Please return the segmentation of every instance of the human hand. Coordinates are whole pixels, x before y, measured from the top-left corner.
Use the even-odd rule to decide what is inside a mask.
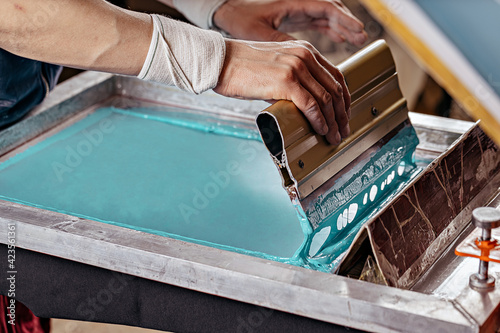
[[[350,131],[348,123],[350,115],[350,96],[341,72],[329,62],[309,43],[302,41],[272,42],[254,42],[226,39],[226,55],[218,83],[214,91],[224,96],[251,99],[261,99],[271,101],[283,99],[292,101],[307,118],[316,132],[321,135],[326,135],[326,139],[332,144],[337,145],[341,142],[341,137],[347,137]]]
[[[235,38],[260,41],[278,41],[293,40],[294,38],[286,33],[307,30],[316,30],[326,35],[334,42],[342,42],[347,41],[360,47],[368,38],[363,25],[340,1],[334,0],[269,0],[265,1],[229,0],[215,12],[213,19],[216,26],[230,34]]]

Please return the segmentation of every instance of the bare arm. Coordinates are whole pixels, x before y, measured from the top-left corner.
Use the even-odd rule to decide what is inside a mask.
[[[121,9],[102,0],[36,0],[0,0],[0,47],[21,56],[37,60],[79,68],[104,71],[121,74],[136,75],[141,71],[151,43],[153,26],[150,16]],[[286,99],[293,101],[311,122],[317,132],[326,136],[331,143],[338,144],[342,136],[346,136],[349,130],[347,122],[350,100],[342,76],[338,70],[319,55],[310,45],[299,42],[256,44],[249,42],[226,40],[227,51],[215,91],[226,96],[269,100]],[[193,48],[188,50],[196,58],[197,50]],[[170,33],[183,33],[180,31],[166,31],[167,38]],[[201,65],[204,59],[196,59]],[[272,80],[273,76],[281,79]]]
[[[72,67],[112,72],[122,74],[135,75],[139,73],[144,62],[150,44],[152,29],[152,22],[148,15],[125,10],[119,8],[101,0],[73,0],[69,1],[49,0],[0,0],[0,47],[10,52],[21,56],[38,60]]]

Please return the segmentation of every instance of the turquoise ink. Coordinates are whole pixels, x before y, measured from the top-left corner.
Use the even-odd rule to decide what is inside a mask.
[[[304,211],[297,213],[281,183],[281,179],[255,128],[203,116],[196,112],[184,114],[177,109],[128,109],[102,108],[67,128],[0,164],[0,198],[7,200],[156,234],[276,261],[331,272],[337,259],[350,243],[356,232],[370,215],[368,210],[356,217],[342,233],[319,235],[326,239],[313,253],[309,253],[311,243],[322,228],[313,231]],[[369,208],[380,207],[380,200],[386,200],[405,184],[415,170],[409,167]],[[362,202],[364,191],[337,209],[341,211],[354,202]],[[328,224],[331,228],[335,226],[338,213],[334,213]],[[386,178],[394,169],[383,172]],[[410,136],[408,142],[415,140]]]
[[[57,211],[127,226],[134,229],[150,230],[158,234],[167,234],[199,242],[206,242],[218,247],[225,247],[249,254],[272,258],[291,258],[303,242],[303,234],[290,201],[281,186],[280,177],[261,142],[224,135],[218,135],[190,128],[118,113],[109,108],[99,110],[67,128],[37,144],[0,165],[0,195],[7,200],[20,202]],[[141,113],[141,108],[126,111]]]
[[[311,225],[315,227],[315,231],[306,236],[307,240],[306,244],[302,249],[302,257],[307,258],[306,262],[315,269],[328,272],[334,270],[337,257],[347,250],[362,225],[382,207],[384,203],[419,173],[421,169],[417,168],[414,162],[414,152],[419,141],[412,125],[406,125],[394,136],[363,161],[358,161],[355,169],[344,173],[328,191],[307,205],[306,215]]]
[[[121,114],[140,118],[153,120],[184,127],[209,133],[224,135],[245,139],[261,141],[261,137],[255,130],[255,128],[244,128],[241,123],[235,125],[234,121],[230,123],[223,123],[220,119],[207,115],[201,118],[199,113],[190,114],[181,109],[177,109],[177,111],[169,111],[168,117],[165,117],[164,111],[151,109],[141,109],[141,112],[134,111],[115,108],[111,108],[112,111]]]

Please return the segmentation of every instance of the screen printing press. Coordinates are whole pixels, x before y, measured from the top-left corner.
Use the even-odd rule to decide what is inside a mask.
[[[319,159],[307,159],[307,152],[333,147],[311,145],[301,152],[290,137],[299,133],[286,127],[301,122],[280,117],[280,111],[290,106],[230,99],[210,93],[194,96],[169,87],[132,78],[88,71],[62,84],[26,119],[0,133],[0,240],[2,252],[2,271],[15,276],[15,296],[38,316],[115,323],[171,331],[255,332],[262,331],[341,331],[346,327],[370,331],[489,332],[500,327],[500,289],[497,284],[483,290],[469,287],[469,277],[478,271],[479,259],[494,258],[494,254],[472,257],[471,233],[480,231],[471,224],[473,209],[483,206],[500,207],[500,159],[497,147],[475,123],[406,112],[406,103],[400,93],[394,64],[385,43],[377,42],[341,65],[353,98],[353,139]],[[343,207],[328,228],[317,221],[300,229],[300,224],[313,220],[306,198],[328,180],[317,181],[327,170],[325,159],[336,162],[328,165],[357,165],[356,156],[344,161],[376,132],[385,143],[391,141],[382,134],[409,126],[408,116],[419,140],[412,157],[413,171],[389,194],[383,194],[398,175],[403,177],[408,167],[399,163],[381,173],[385,181],[360,190],[358,203]],[[259,130],[280,127],[280,141],[259,138],[254,118],[266,108]],[[345,239],[340,255],[325,264],[333,230]],[[353,216],[376,198],[380,199],[358,224]],[[302,221],[288,198],[298,199],[309,220]],[[16,244],[15,262],[7,262],[7,243]],[[489,264],[489,276],[500,279],[500,265]],[[0,283],[0,293],[5,294],[12,286],[4,276]],[[301,176],[311,160],[316,166],[313,176]],[[307,143],[322,140],[305,129]],[[304,230],[311,230],[311,243],[304,242]],[[493,238],[500,236],[493,228]]]

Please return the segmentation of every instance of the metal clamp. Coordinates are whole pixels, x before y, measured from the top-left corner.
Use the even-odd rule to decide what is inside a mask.
[[[472,220],[475,226],[482,229],[482,233],[481,238],[476,239],[475,243],[481,251],[479,269],[478,273],[471,275],[469,279],[469,284],[472,289],[479,291],[489,291],[494,289],[495,283],[495,278],[488,274],[489,260],[490,251],[495,248],[498,244],[497,240],[491,238],[491,230],[500,226],[500,211],[491,207],[482,207],[474,209],[472,216]]]

